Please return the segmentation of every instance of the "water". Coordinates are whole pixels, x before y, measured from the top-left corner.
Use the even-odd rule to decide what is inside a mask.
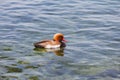
[[[120,0],[5,0],[1,0],[0,3],[0,80],[119,80],[120,78]],[[38,49],[39,50],[34,49],[33,43],[45,39],[52,39],[53,34],[58,32],[63,33],[68,41],[67,46],[64,50],[47,50],[49,51]]]

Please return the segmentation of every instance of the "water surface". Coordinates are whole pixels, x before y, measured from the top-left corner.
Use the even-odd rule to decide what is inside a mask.
[[[120,79],[120,9],[120,0],[5,0],[0,2],[0,59],[0,80],[116,80]],[[64,50],[48,50],[34,49],[33,43],[39,41],[43,39],[52,39],[53,34],[58,32],[63,33],[68,41],[67,46]]]

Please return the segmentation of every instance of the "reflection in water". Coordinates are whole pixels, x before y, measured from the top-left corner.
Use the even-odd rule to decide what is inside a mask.
[[[51,49],[39,48],[34,48],[35,51],[44,52],[53,52],[58,56],[64,56],[64,48],[59,48]]]

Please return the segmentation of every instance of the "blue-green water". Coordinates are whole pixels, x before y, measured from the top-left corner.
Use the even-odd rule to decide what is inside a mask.
[[[120,78],[120,0],[0,0],[0,80],[119,80]],[[63,33],[68,41],[67,46],[64,50],[48,50],[50,51],[42,50],[38,50],[34,49],[33,43],[45,39],[52,39],[53,34],[58,32]]]

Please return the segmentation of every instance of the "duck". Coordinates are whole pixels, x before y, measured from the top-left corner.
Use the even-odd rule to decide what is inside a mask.
[[[52,40],[43,40],[39,42],[34,43],[35,48],[44,48],[48,49],[57,48],[61,48],[66,47],[66,46],[65,42],[68,42],[64,39],[64,35],[61,33],[58,33],[54,34],[54,35]]]

